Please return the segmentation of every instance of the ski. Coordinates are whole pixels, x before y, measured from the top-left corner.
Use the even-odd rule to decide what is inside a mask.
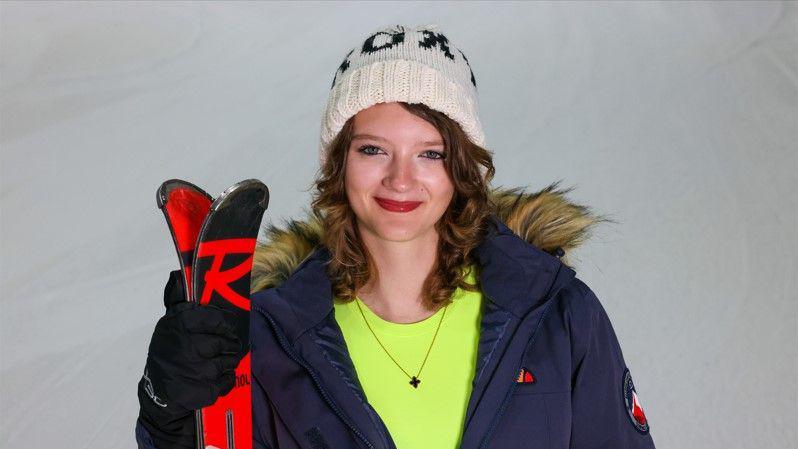
[[[156,194],[157,205],[164,215],[176,250],[184,280],[186,300],[191,301],[191,271],[197,240],[202,224],[209,212],[213,199],[210,195],[200,188],[193,184],[179,179],[171,179],[162,183]]]
[[[158,191],[158,205],[163,210],[179,255],[184,276],[187,280],[188,299],[204,305],[210,304],[231,311],[237,315],[237,332],[242,341],[248,340],[250,277],[255,246],[262,216],[268,206],[269,195],[267,187],[258,180],[250,179],[234,184],[214,200],[193,184],[179,180],[167,180]],[[197,411],[197,448],[252,449],[250,379],[250,354],[246,353],[236,369],[236,383],[233,390],[210,406]]]
[[[238,183],[229,188],[214,201],[200,231],[194,256],[192,280],[194,299],[204,305],[210,304],[232,311],[239,317],[237,330],[242,341],[248,342],[249,312],[250,276],[257,236],[262,216],[268,206],[269,195],[267,187],[258,180],[250,179]],[[213,446],[222,449],[252,449],[250,355],[246,353],[236,370],[236,384],[230,393],[219,398],[216,403],[199,411],[198,428],[198,439],[199,447]]]

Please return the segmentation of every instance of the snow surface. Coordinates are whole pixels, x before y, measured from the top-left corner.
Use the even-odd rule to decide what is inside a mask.
[[[163,218],[155,203],[155,189],[173,176],[195,182],[215,195],[236,181],[253,177],[268,183],[272,199],[264,223],[303,215],[314,173],[320,115],[334,72],[347,51],[380,25],[436,23],[467,54],[477,79],[482,120],[497,167],[496,185],[541,188],[557,179],[576,188],[569,197],[619,221],[605,226],[576,254],[579,276],[596,291],[612,318],[658,448],[794,448],[798,393],[796,343],[797,203],[798,3],[764,2],[451,4],[387,3],[23,3],[0,3],[1,284],[0,315],[0,446],[5,449],[59,447],[95,449],[135,447],[133,429],[138,406],[135,392],[153,327],[162,312],[161,294],[169,270],[178,266]]]

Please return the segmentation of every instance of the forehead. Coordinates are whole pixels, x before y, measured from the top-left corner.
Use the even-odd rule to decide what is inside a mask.
[[[352,140],[368,140],[386,143],[395,142],[408,142],[416,144],[443,144],[441,134],[434,125],[407,110],[398,103],[379,103],[358,112],[355,116],[353,122],[353,135]]]

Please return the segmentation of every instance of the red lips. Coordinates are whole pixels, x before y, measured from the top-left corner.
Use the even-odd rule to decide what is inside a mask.
[[[399,202],[386,199],[382,198],[375,197],[375,199],[380,206],[385,209],[390,211],[397,212],[408,212],[416,208],[422,203],[420,202],[411,201],[407,202]]]

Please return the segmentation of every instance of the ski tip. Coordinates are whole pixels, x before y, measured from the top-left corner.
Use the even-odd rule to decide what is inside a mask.
[[[268,208],[269,198],[269,189],[264,183],[257,179],[252,178],[250,179],[246,179],[236,183],[231,186],[218,196],[212,205],[211,210],[216,210],[225,198],[240,191],[247,190],[262,190],[262,197],[259,204],[264,210]]]
[[[173,178],[162,182],[156,192],[156,202],[159,209],[163,209],[166,205],[168,201],[170,192],[178,188],[181,188],[196,191],[212,201],[213,199],[208,193],[196,185],[181,179]]]

